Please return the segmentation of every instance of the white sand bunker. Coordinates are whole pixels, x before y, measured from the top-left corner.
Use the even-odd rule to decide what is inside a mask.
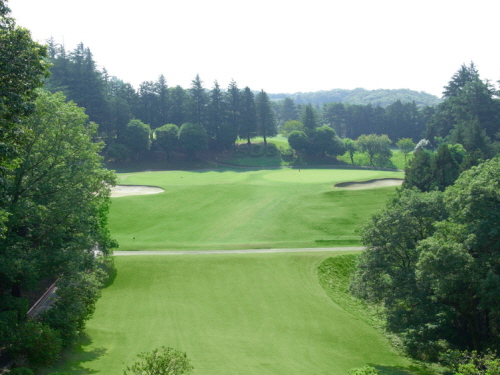
[[[403,184],[403,179],[396,179],[388,178],[386,179],[377,179],[360,182],[345,182],[336,184],[334,187],[352,190],[363,189],[367,189],[379,187],[395,186],[399,186]]]
[[[155,194],[160,193],[164,191],[162,188],[153,186],[137,185],[118,185],[111,188],[111,197],[119,197],[136,195],[140,195]]]

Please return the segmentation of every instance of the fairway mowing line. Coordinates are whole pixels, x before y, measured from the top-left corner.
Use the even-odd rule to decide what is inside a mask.
[[[141,251],[114,251],[113,255],[118,256],[156,255],[195,255],[232,254],[259,254],[282,253],[312,252],[322,252],[355,251],[361,251],[365,249],[364,247],[333,247],[329,248],[305,248],[283,249],[257,249],[235,250],[203,250],[181,251],[151,251],[147,250]]]

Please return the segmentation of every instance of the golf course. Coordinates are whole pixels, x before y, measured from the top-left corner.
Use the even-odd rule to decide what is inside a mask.
[[[320,169],[300,169],[285,168],[260,170],[228,169],[204,171],[167,171],[119,174],[119,184],[156,186],[165,190],[159,194],[127,196],[113,199],[109,220],[109,227],[113,236],[120,244],[119,250],[170,250],[183,249],[190,250],[324,247],[360,245],[358,228],[372,213],[381,209],[394,191],[393,187],[351,190],[343,188],[335,188],[334,185],[351,181],[363,181],[392,178],[403,178],[403,172],[392,172],[373,170]]]
[[[380,332],[354,315],[321,286],[317,268],[328,258],[353,252],[328,250],[309,252],[253,253],[193,252],[199,250],[307,248],[354,246],[361,244],[357,229],[369,215],[380,209],[395,190],[395,186],[351,189],[333,187],[340,182],[403,178],[403,173],[372,170],[319,169],[284,169],[257,170],[167,171],[119,174],[119,184],[156,186],[164,190],[155,194],[113,197],[109,220],[110,233],[119,241],[121,251],[149,251],[145,255],[117,256],[115,261],[117,272],[102,294],[93,317],[87,324],[86,335],[77,347],[67,353],[65,359],[55,370],[75,374],[95,374],[118,375],[135,360],[136,354],[165,345],[186,352],[194,367],[194,374],[284,374],[346,374],[349,369],[370,365],[387,374],[414,373],[411,362],[396,352]],[[186,250],[184,255],[149,255],[151,250]]]

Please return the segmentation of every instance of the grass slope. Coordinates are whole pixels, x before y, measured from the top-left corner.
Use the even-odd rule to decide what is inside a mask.
[[[360,242],[355,230],[369,215],[383,207],[389,195],[394,193],[395,187],[350,191],[332,188],[335,183],[345,181],[362,181],[376,178],[403,177],[403,173],[368,170],[317,169],[284,169],[242,171],[238,170],[203,171],[190,172],[182,171],[130,173],[120,175],[120,184],[155,185],[165,189],[164,193],[153,195],[113,198],[109,220],[110,233],[119,241],[121,250],[207,249],[282,248],[356,245]]]
[[[392,351],[386,339],[376,330],[345,311],[328,296],[318,282],[317,267],[324,259],[334,254],[326,252],[318,253],[245,254],[123,257],[116,259],[118,274],[113,284],[105,289],[87,329],[89,339],[67,357],[65,363],[51,371],[69,371],[74,374],[94,374],[117,375],[134,360],[135,354],[163,345],[186,351],[195,368],[194,374],[208,375],[212,374],[273,375],[346,374],[349,369],[370,364],[389,374],[400,374],[411,368],[410,363]]]

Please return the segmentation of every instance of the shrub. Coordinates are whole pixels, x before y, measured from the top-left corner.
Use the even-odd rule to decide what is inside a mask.
[[[242,144],[237,146],[235,152],[235,156],[240,157],[248,156],[249,150],[248,144]]]
[[[12,375],[34,375],[34,372],[31,370],[25,367],[20,367],[10,370],[9,374]]]
[[[278,154],[278,150],[277,146],[273,143],[268,143],[265,150],[266,155],[272,157],[272,156],[276,156]]]
[[[109,160],[113,160],[116,162],[123,162],[127,160],[128,156],[128,150],[126,146],[122,144],[114,143],[109,146],[107,152],[107,156]]]
[[[63,340],[63,345],[68,346],[85,327],[86,321],[90,318],[94,311],[96,302],[100,296],[100,288],[103,283],[103,271],[96,268],[95,272],[89,273],[85,272],[75,273],[71,278],[63,279],[59,282],[57,293],[58,298],[52,308],[43,315],[43,320],[51,327],[59,332]]]
[[[162,346],[161,348],[155,349],[151,352],[144,352],[139,354],[138,356],[141,360],[135,362],[130,368],[128,365],[123,375],[133,374],[131,375],[175,375],[188,374],[192,372],[193,367],[187,358],[186,354],[172,348]]]
[[[500,374],[500,358],[497,357],[496,353],[488,349],[485,353],[480,354],[475,351],[470,352],[468,351],[461,352],[456,350],[449,350],[440,358],[442,363],[450,367],[454,375],[495,375]]]
[[[368,366],[364,366],[366,367],[359,368],[355,368],[348,371],[348,375],[376,375],[379,373],[378,372],[374,367]]]
[[[47,325],[35,320],[29,320],[20,325],[9,341],[10,347],[10,352],[14,358],[14,364],[21,366],[28,366],[35,369],[44,366],[50,366],[61,358],[59,354],[62,348],[62,341],[60,335],[54,330]]]
[[[253,144],[251,147],[250,152],[250,156],[255,157],[259,157],[263,155],[264,151],[264,146],[261,144]]]

